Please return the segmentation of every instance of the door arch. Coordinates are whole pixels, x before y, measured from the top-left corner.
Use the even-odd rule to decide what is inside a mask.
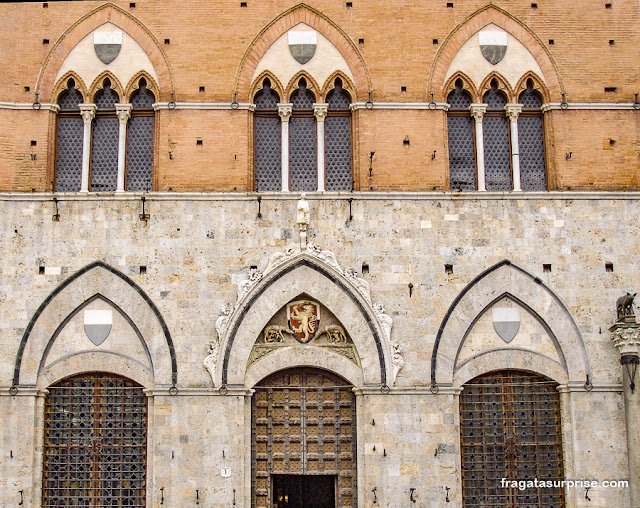
[[[348,381],[328,371],[307,367],[298,367],[277,372],[269,376],[254,386],[255,393],[252,398],[252,506],[259,508],[272,508],[284,506],[312,506],[301,496],[312,495],[315,499],[334,500],[326,506],[357,507],[356,464],[356,402],[353,387]]]

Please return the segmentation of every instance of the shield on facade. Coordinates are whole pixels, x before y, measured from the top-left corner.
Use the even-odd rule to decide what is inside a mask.
[[[94,345],[98,346],[104,342],[109,335],[112,328],[112,310],[84,310],[84,325],[85,333]]]
[[[119,31],[98,31],[94,33],[94,47],[97,57],[105,64],[110,64],[118,55],[122,45],[123,34]]]
[[[506,53],[507,47],[507,36],[506,32],[490,31],[479,32],[479,42],[482,54],[491,64],[495,65],[503,59]]]
[[[288,31],[288,38],[289,48],[293,57],[301,64],[305,64],[314,56],[317,44],[317,33],[314,31]]]
[[[505,307],[507,308],[494,307],[492,309],[493,325],[496,332],[506,343],[510,343],[517,334],[520,326],[520,309],[517,307]]]
[[[314,302],[306,300],[302,300],[291,303],[287,305],[287,318],[289,327],[298,341],[304,344],[308,343],[314,338],[319,327],[320,319],[320,305]]]

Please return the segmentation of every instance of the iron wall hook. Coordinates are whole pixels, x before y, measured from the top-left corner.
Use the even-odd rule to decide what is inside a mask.
[[[160,504],[163,505],[164,503],[164,487],[160,488],[161,495],[161,499]]]
[[[260,196],[257,197],[258,207],[258,211],[257,216],[260,220],[262,218],[261,207],[261,205],[262,197]]]
[[[56,196],[55,198],[54,196],[53,201],[55,205],[55,213],[52,217],[52,221],[58,222],[59,220],[60,222],[60,218],[58,206],[58,200]]]
[[[146,213],[145,207],[146,199],[144,196],[141,198],[142,204],[142,212],[139,216],[139,220],[147,222],[150,218],[150,214]]]
[[[377,495],[376,490],[377,492],[377,487],[374,487],[372,490],[374,497],[374,504],[377,504]]]
[[[414,493],[416,489],[414,488],[410,488],[410,499],[412,503],[416,503],[416,499],[414,497]]]
[[[20,502],[18,504],[19,506],[24,504],[23,490],[21,490],[19,491],[20,495]]]

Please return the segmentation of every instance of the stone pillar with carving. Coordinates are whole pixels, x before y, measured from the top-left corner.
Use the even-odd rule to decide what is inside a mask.
[[[510,121],[511,145],[513,180],[513,191],[521,191],[521,178],[519,158],[519,149],[518,126],[518,118],[523,108],[522,104],[507,104],[505,107],[506,114]]]
[[[115,104],[116,110],[119,121],[119,136],[118,151],[117,174],[117,185],[116,192],[125,192],[125,172],[127,123],[131,115],[132,105],[130,104]]]
[[[324,123],[328,110],[328,104],[320,103],[313,104],[314,114],[316,118],[317,132],[317,168],[318,186],[317,190],[320,192],[325,192],[325,123]]]
[[[82,161],[81,178],[81,192],[88,192],[90,183],[89,180],[91,146],[92,119],[94,119],[97,108],[96,104],[80,104],[79,106],[84,124]]]
[[[475,122],[475,134],[476,144],[477,162],[478,186],[477,190],[482,191],[486,191],[485,174],[484,144],[483,127],[482,121],[487,109],[487,104],[471,104],[470,108],[471,114],[474,118]]]
[[[629,470],[629,480],[631,503],[633,507],[640,506],[640,390],[636,390],[635,381],[636,370],[640,361],[640,325],[636,321],[632,305],[633,297],[629,293],[618,300],[618,321],[609,329],[612,335],[612,340],[620,355],[620,362],[623,372],[623,387],[625,407],[625,416],[627,436],[627,446]]]
[[[286,103],[280,103],[278,106],[278,113],[281,119],[281,171],[282,185],[281,190],[284,192],[289,191],[289,122],[292,112],[292,104]]]

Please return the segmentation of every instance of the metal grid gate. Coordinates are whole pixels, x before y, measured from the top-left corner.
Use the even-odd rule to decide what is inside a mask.
[[[523,490],[503,486],[502,479],[523,481],[534,480],[559,483],[563,478],[563,454],[562,450],[560,404],[557,383],[528,372],[504,370],[485,374],[465,384],[460,400],[463,507],[528,508],[560,508],[565,506],[564,489],[558,486],[547,488],[527,488]]]
[[[252,402],[252,507],[266,508],[271,506],[271,474],[338,475],[336,498],[338,507],[351,508],[357,506],[356,489],[356,419],[355,396],[350,385],[342,378],[321,370],[308,368],[297,368],[275,373],[256,386]]]
[[[142,388],[128,380],[110,374],[93,373],[67,379],[50,388],[45,404],[43,479],[43,507],[79,506],[90,507],[122,506],[133,507],[144,507],[146,499],[146,452],[147,400]]]

